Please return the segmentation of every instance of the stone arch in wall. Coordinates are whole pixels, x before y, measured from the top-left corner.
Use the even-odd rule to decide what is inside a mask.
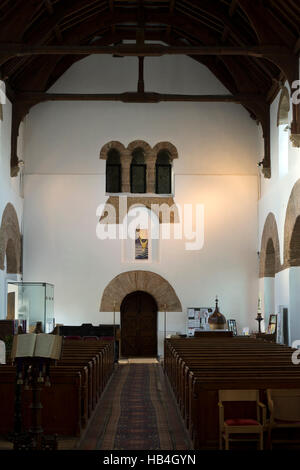
[[[145,156],[147,160],[147,156],[152,152],[152,149],[150,145],[146,142],[142,140],[134,140],[136,141],[132,141],[127,147],[127,149],[132,155],[132,153],[135,149],[140,148],[145,152]]]
[[[278,107],[277,122],[277,126],[284,124],[288,124],[288,117],[290,109],[290,97],[288,89],[285,86],[282,90],[280,98]]]
[[[296,220],[294,226],[290,241],[289,250],[289,258],[290,266],[300,266],[300,215],[299,215]]]
[[[164,141],[165,142],[160,142],[156,144],[153,148],[153,151],[156,157],[161,150],[166,150],[169,152],[170,158],[171,160],[178,159],[178,153],[176,147],[172,144],[170,142]]]
[[[175,292],[175,291],[168,281],[158,274],[149,271],[137,270],[122,273],[117,276],[108,284],[104,290],[101,301],[100,310],[102,312],[110,312],[114,310],[119,311],[123,299],[129,294],[136,291],[142,291],[151,294],[156,301],[159,311],[164,311],[166,305],[166,311],[171,312],[182,312],[182,308],[181,303]]]
[[[100,151],[100,159],[107,160],[108,154],[111,149],[115,149],[118,150],[121,156],[121,158],[125,151],[126,150],[124,145],[118,141],[110,141],[103,146]]]
[[[299,220],[300,214],[300,178],[295,184],[291,192],[286,212],[285,224],[284,229],[284,263],[285,267],[296,266],[300,266],[300,224]]]
[[[281,269],[280,258],[280,250],[278,232],[277,225],[275,217],[273,213],[269,213],[267,217],[265,222],[261,241],[260,260],[260,264],[259,275],[261,278],[268,277],[275,277],[275,274]]]
[[[8,203],[5,208],[2,217],[1,225],[0,230],[0,269],[4,271],[5,254],[7,261],[7,273],[13,274],[17,274],[21,272],[21,236],[18,219],[14,206],[10,203]]]

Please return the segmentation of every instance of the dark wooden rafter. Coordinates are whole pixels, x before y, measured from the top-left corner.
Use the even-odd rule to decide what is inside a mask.
[[[21,8],[25,5],[23,0],[18,0],[13,2],[14,3],[14,7],[10,12],[8,16],[2,21],[0,21],[0,41],[21,41],[25,30],[29,23],[35,15],[37,11],[41,9],[41,2],[36,0],[26,0],[26,8]],[[18,14],[21,10],[23,14]]]
[[[278,91],[282,81],[287,79],[290,85],[299,78],[298,59],[300,44],[298,25],[300,21],[300,6],[293,0],[219,0],[133,0],[129,2],[121,0],[30,0],[26,2],[15,0],[13,7],[9,1],[0,6],[0,57],[1,75],[17,93],[14,105],[13,132],[16,137],[21,116],[26,114],[32,105],[44,100],[36,94],[31,95],[31,101],[21,91],[45,92],[71,64],[90,54],[108,53],[116,57],[137,56],[139,75],[137,92],[118,95],[110,98],[128,102],[153,102],[176,99],[190,101],[189,95],[162,95],[155,93],[145,93],[143,70],[144,57],[168,54],[185,54],[205,65],[218,77],[232,95],[230,100],[239,96],[239,101],[262,126],[265,139],[265,155],[263,161],[263,170],[266,176],[270,173],[270,134],[269,123],[270,103]],[[299,106],[293,105],[292,135],[300,135],[300,117]],[[16,164],[16,143],[12,141],[12,161]],[[125,39],[135,39],[136,45],[123,44]],[[149,40],[160,41],[160,44],[146,44]],[[99,95],[97,99],[106,99],[107,95]]]
[[[295,51],[299,39],[295,40],[295,36],[287,26],[275,16],[271,8],[267,9],[261,0],[254,2],[250,0],[239,0],[239,3],[247,15],[258,37],[260,44],[279,44],[277,45],[285,44],[289,49],[285,54],[276,56],[272,53],[266,55],[265,57],[277,65],[288,82],[293,94],[293,83],[299,79],[299,56]],[[291,125],[291,141],[300,143],[300,104],[293,104],[293,119]],[[268,18],[268,27],[266,27],[266,18]],[[271,165],[268,161],[265,165]]]
[[[34,46],[18,44],[0,44],[0,56],[20,56],[47,55],[72,55],[77,54],[81,55],[98,54],[106,54],[110,55],[115,54],[126,56],[161,56],[166,54],[179,55],[177,54],[186,55],[192,54],[197,55],[212,55],[245,56],[264,58],[270,58],[271,61],[277,61],[277,58],[285,57],[290,50],[284,46],[269,45],[263,46],[246,46],[242,47],[236,46],[187,46],[169,47],[158,44],[123,44],[115,46],[109,46],[105,47],[92,45],[49,45]]]

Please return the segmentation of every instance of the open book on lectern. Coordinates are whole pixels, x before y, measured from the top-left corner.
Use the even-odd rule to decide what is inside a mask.
[[[54,359],[59,359],[61,354],[62,340],[62,336],[50,334],[41,333],[37,334],[33,333],[29,333],[27,334],[23,334],[15,335],[13,341],[12,351],[11,355],[12,359],[16,358],[27,357],[40,357]]]

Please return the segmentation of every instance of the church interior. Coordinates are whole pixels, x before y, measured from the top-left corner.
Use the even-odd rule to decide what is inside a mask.
[[[0,5],[0,450],[165,450],[181,452],[192,450],[264,450],[300,447],[300,215],[300,6],[297,0],[1,0]]]

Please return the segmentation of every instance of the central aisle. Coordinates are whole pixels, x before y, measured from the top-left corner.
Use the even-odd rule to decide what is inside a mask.
[[[161,365],[157,363],[130,363],[124,364],[118,364],[117,368],[95,411],[94,416],[79,446],[79,450],[187,450],[192,448],[178,409],[163,372]]]

